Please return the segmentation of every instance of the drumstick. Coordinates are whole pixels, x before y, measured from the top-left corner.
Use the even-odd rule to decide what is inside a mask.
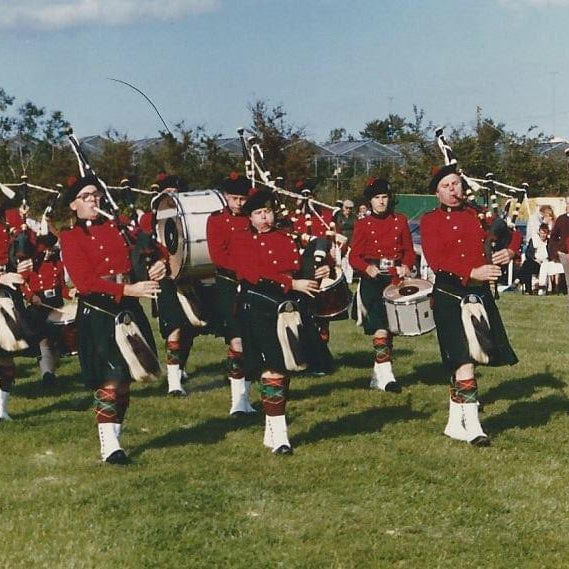
[[[64,314],[65,312],[63,309],[54,307],[44,303],[40,302],[39,305],[43,307],[45,307],[60,313]]]

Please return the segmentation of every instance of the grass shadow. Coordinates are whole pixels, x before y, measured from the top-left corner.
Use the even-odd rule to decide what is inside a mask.
[[[306,389],[297,389],[293,382],[293,387],[290,391],[289,396],[289,400],[296,401],[312,398],[310,397],[322,397],[330,394],[335,391],[342,390],[352,390],[364,388],[369,388],[369,377],[365,378],[356,378],[351,381],[337,381],[322,383],[311,383]]]
[[[42,385],[39,378],[35,381],[18,382],[17,377],[15,383],[14,392],[14,396],[33,400],[47,397],[60,396],[73,393],[86,391],[78,375],[58,375],[54,386],[46,387]]]
[[[397,377],[398,381],[404,386],[419,383],[430,385],[448,385],[450,378],[450,372],[439,362],[433,362],[416,366],[411,373]]]
[[[370,344],[370,350],[360,350],[340,353],[334,356],[334,363],[336,367],[343,366],[353,368],[367,368],[371,369],[373,367],[374,357],[374,353]],[[412,350],[404,349],[393,349],[393,358],[396,359],[402,357],[409,356],[413,354]]]
[[[535,401],[522,401],[514,403],[504,412],[489,418],[483,421],[485,429],[491,434],[497,434],[510,429],[518,428],[523,429],[547,425],[554,414],[569,412],[569,400],[565,396],[555,395],[551,395]]]
[[[260,423],[259,414],[236,417],[214,418],[209,419],[189,428],[180,428],[169,432],[133,449],[129,454],[133,457],[142,455],[146,450],[181,446],[189,444],[214,444],[224,440],[228,433],[250,428],[252,426]]]
[[[403,406],[375,407],[362,412],[343,416],[333,421],[325,421],[317,424],[305,433],[301,433],[293,437],[291,441],[294,445],[306,444],[328,439],[367,433],[380,432],[385,425],[400,422],[404,422],[416,420],[424,420],[430,417],[430,413],[423,411],[415,411],[408,404]]]
[[[533,395],[541,388],[563,389],[566,385],[566,383],[547,371],[546,373],[540,373],[525,377],[503,382],[492,388],[481,397],[485,404],[491,404],[500,400],[505,400],[528,399]]]

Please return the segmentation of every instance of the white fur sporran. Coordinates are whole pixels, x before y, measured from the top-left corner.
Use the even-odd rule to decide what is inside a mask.
[[[492,345],[492,340],[489,319],[481,298],[477,295],[473,294],[467,294],[461,301],[461,315],[471,357],[478,363],[485,364],[489,363],[489,351]]]
[[[161,376],[161,368],[156,356],[144,337],[138,326],[134,321],[131,315],[128,311],[121,311],[115,318],[115,341],[124,359],[127,364],[132,378],[138,382],[146,382],[156,380]]]
[[[0,348],[7,352],[16,352],[27,349],[30,346],[24,338],[23,326],[20,316],[15,307],[13,300],[8,296],[0,296]]]
[[[302,320],[296,304],[291,301],[284,301],[278,306],[277,330],[277,334],[282,350],[285,366],[288,371],[304,371],[307,367],[307,363],[303,361],[304,359],[300,342],[300,338],[302,326]]]

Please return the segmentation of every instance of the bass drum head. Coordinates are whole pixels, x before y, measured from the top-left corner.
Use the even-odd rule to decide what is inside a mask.
[[[172,277],[177,280],[182,270],[187,254],[186,248],[187,238],[187,233],[179,201],[176,195],[172,194],[163,194],[157,206],[156,223],[156,233],[158,241],[167,248],[169,256],[169,263]]]
[[[220,193],[216,190],[202,190],[175,194],[163,193],[158,199],[156,215],[156,232],[158,241],[168,250],[171,274],[175,281],[206,278],[214,275],[215,268],[209,255],[206,232],[207,220],[211,214],[224,208],[225,203]]]
[[[397,303],[408,303],[411,301],[416,301],[432,292],[432,284],[428,281],[421,279],[408,278],[397,285],[391,284],[384,289],[383,296],[386,301]]]

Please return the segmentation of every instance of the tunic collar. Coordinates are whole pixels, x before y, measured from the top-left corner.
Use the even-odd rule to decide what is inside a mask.
[[[457,206],[452,207],[444,204],[440,204],[440,208],[443,212],[448,213],[465,210],[464,209],[464,204],[461,204]]]

